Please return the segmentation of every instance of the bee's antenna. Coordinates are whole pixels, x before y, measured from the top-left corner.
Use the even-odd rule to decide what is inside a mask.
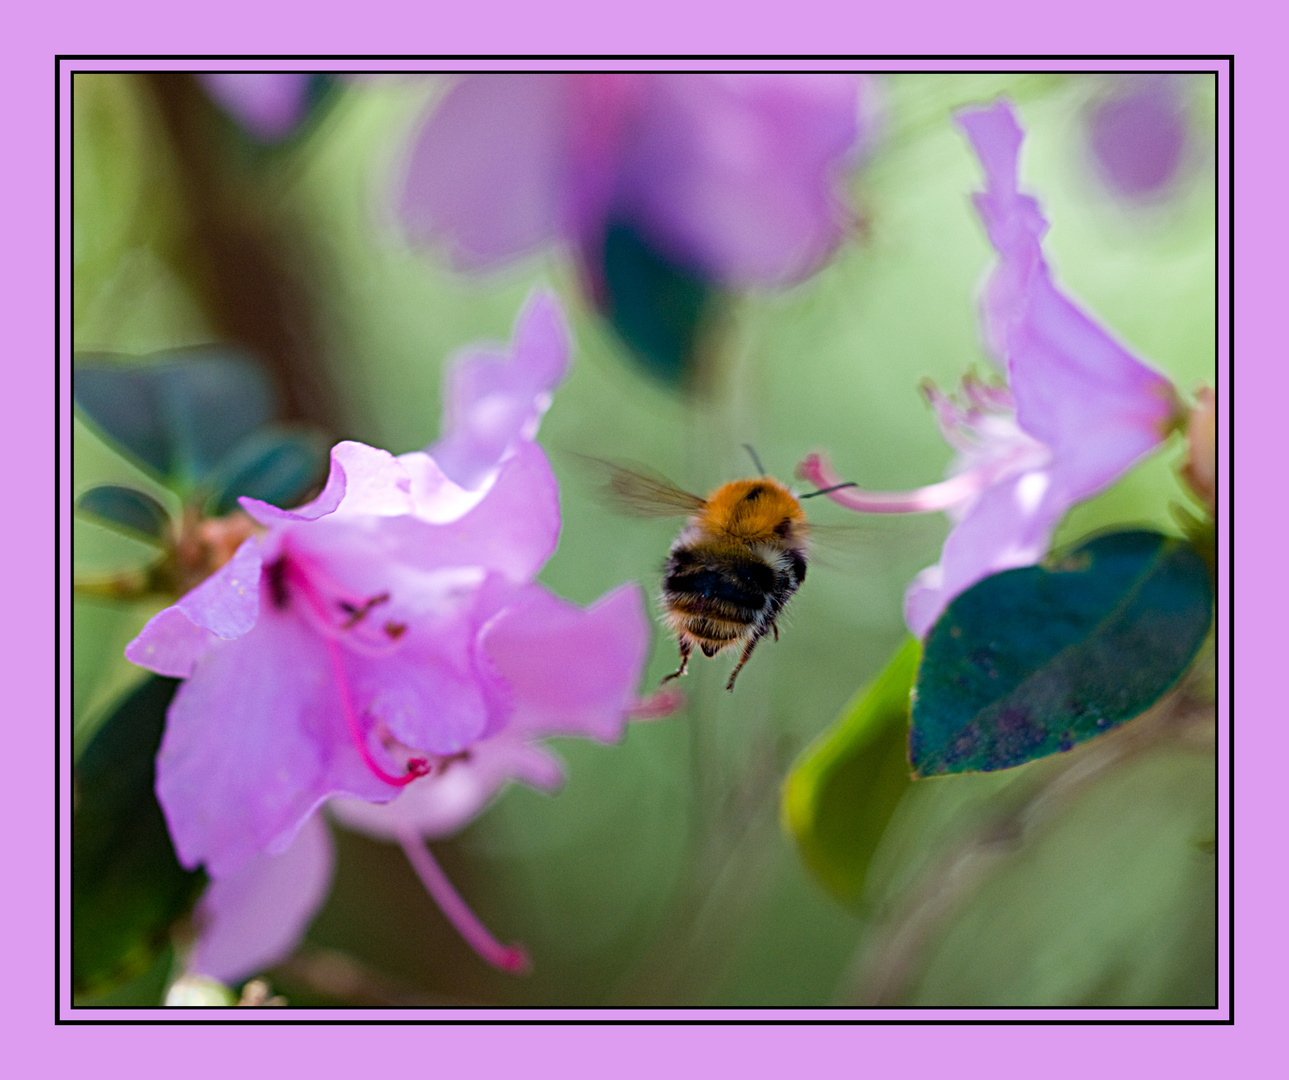
[[[751,445],[746,443],[742,446],[748,453],[752,460],[760,475],[764,477],[766,473],[756,452]]]
[[[858,486],[856,482],[844,482],[826,488],[803,494],[798,496],[798,499],[804,499],[821,495],[843,488]]]

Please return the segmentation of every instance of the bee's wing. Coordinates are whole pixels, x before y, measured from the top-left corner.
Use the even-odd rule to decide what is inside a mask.
[[[706,506],[705,499],[676,486],[662,476],[648,473],[599,459],[585,459],[604,477],[599,494],[609,506],[623,513],[641,517],[665,517],[697,513]]]

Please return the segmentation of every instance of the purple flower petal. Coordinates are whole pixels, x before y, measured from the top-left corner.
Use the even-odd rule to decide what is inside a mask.
[[[859,80],[850,74],[661,74],[650,79],[630,141],[624,146],[617,211],[633,221],[678,263],[698,268],[712,280],[733,288],[785,285],[812,273],[837,245],[850,216],[840,196],[841,168],[859,140]]]
[[[332,448],[329,477],[323,491],[311,501],[293,510],[285,510],[253,498],[243,496],[238,500],[244,510],[259,523],[268,526],[293,522],[314,521],[337,513],[347,517],[363,515],[392,516],[411,513],[413,509],[411,492],[412,480],[407,470],[389,452],[354,441],[342,441]]]
[[[501,573],[514,582],[528,581],[552,555],[558,542],[560,526],[558,483],[543,450],[535,443],[520,441],[512,457],[505,461],[484,498],[473,508],[459,518],[427,530],[426,523],[413,518],[394,519],[386,530],[392,542],[397,542],[408,564],[422,569],[446,566],[474,566]]]
[[[307,111],[309,73],[204,72],[196,76],[210,96],[248,132],[263,142],[274,142],[286,137],[303,119]]]
[[[455,264],[472,269],[492,266],[528,252],[557,235],[562,213],[566,158],[568,77],[555,75],[475,75],[463,76],[428,117],[412,149],[400,213],[413,239],[445,243]]]
[[[181,862],[190,867],[203,863],[214,878],[233,874],[259,851],[283,852],[305,819],[328,797],[342,792],[377,801],[392,798],[396,790],[373,775],[363,764],[348,733],[324,644],[299,616],[267,607],[252,630],[236,640],[216,643],[198,662],[171,704],[157,763],[157,793]]]
[[[556,790],[564,781],[560,763],[544,749],[511,736],[500,736],[474,743],[465,759],[451,761],[441,773],[414,782],[390,803],[378,805],[352,799],[336,799],[328,808],[345,826],[380,840],[397,840],[406,829],[430,838],[450,836],[479,814],[509,781],[516,780],[544,790]]]
[[[568,369],[570,337],[554,295],[538,291],[531,296],[516,321],[510,353],[467,351],[455,359],[446,378],[446,397],[441,439],[428,451],[448,477],[467,490],[477,488],[520,439],[533,440],[541,419],[551,402],[551,394]]]
[[[186,679],[196,662],[216,640],[237,638],[248,632],[258,617],[261,568],[260,541],[252,537],[244,541],[227,564],[180,600],[151,618],[137,637],[126,646],[125,655],[130,661],[164,675]]]
[[[1134,357],[1054,286],[1039,244],[1048,227],[1034,198],[1017,192],[1017,165],[1022,133],[1009,106],[1002,101],[990,108],[959,113],[958,120],[978,153],[986,174],[986,192],[976,196],[976,204],[1000,260],[986,287],[981,311],[987,342],[1007,368],[1019,426],[1052,450],[1056,483],[1070,504],[1104,487],[1159,444],[1177,407],[1170,381]]]
[[[608,593],[587,609],[581,609],[533,585],[524,590],[522,599],[497,617],[482,634],[482,647],[515,695],[515,710],[506,730],[531,737],[550,735],[582,735],[608,742],[621,738],[647,651],[650,630],[640,588],[628,583]]]
[[[294,950],[329,892],[334,865],[334,853],[326,825],[316,813],[304,823],[289,848],[279,855],[256,854],[236,873],[210,881],[194,914],[199,933],[188,963],[188,971],[232,985],[287,958]]]

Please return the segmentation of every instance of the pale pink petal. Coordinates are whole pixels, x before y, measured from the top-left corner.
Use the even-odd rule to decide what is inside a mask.
[[[137,637],[126,646],[125,655],[132,662],[164,675],[183,678],[189,675],[194,664],[216,640],[236,638],[248,632],[258,617],[262,559],[259,539],[252,537],[244,541],[227,564],[176,603],[151,618]]]
[[[983,491],[951,532],[944,545],[939,563],[918,574],[905,593],[905,620],[911,632],[923,638],[954,597],[990,574],[1036,563],[1046,554],[1053,530],[1068,507],[1052,488],[1050,477],[1044,470],[1033,470],[1008,477]]]
[[[330,473],[324,490],[313,500],[293,510],[281,509],[253,498],[243,497],[238,501],[254,519],[265,525],[312,521],[333,515],[350,518],[365,515],[390,516],[412,513],[411,478],[399,460],[387,451],[354,441],[342,441],[332,448]]]
[[[554,295],[540,290],[531,295],[517,319],[509,353],[469,350],[455,358],[446,377],[445,403],[441,439],[428,451],[446,475],[459,485],[471,489],[478,487],[520,439],[532,440],[551,401],[551,393],[568,371],[570,335]]]
[[[256,854],[234,874],[211,880],[193,916],[199,933],[186,967],[188,971],[232,985],[287,958],[294,951],[329,891],[334,867],[334,853],[327,827],[320,815],[314,814],[303,824],[289,848],[279,855]]]
[[[322,800],[341,792],[379,801],[393,797],[397,790],[374,776],[363,764],[347,729],[324,644],[306,622],[291,612],[279,613],[267,604],[253,630],[234,641],[217,641],[199,661],[172,701],[157,762],[157,793],[181,862],[190,867],[203,863],[214,878],[233,874],[259,851],[284,851],[303,822]]]
[[[414,144],[407,170],[400,214],[412,238],[444,244],[454,262],[465,269],[492,266],[528,252],[556,236],[559,227],[567,165],[567,76],[538,74],[477,74],[463,76],[429,115]]]
[[[534,585],[524,590],[522,598],[496,618],[482,634],[483,649],[514,692],[515,710],[505,730],[532,737],[551,735],[580,735],[612,742],[622,737],[646,656],[650,630],[640,586],[626,583],[602,597],[584,610]]]

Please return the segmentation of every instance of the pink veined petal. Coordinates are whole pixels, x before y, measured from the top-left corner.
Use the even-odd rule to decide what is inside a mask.
[[[287,136],[304,118],[307,108],[309,73],[203,72],[196,76],[210,96],[248,132],[263,142],[275,142]]]
[[[377,779],[363,764],[347,730],[324,642],[296,615],[267,608],[250,632],[236,640],[216,643],[197,663],[170,706],[165,734],[158,754],[156,790],[181,862],[190,867],[203,863],[214,878],[233,874],[258,852],[284,850],[302,824],[323,799],[342,792],[377,801],[392,798],[398,789]]]
[[[261,551],[258,538],[252,537],[244,541],[227,564],[177,602],[151,618],[137,637],[126,646],[125,655],[132,662],[163,675],[186,678],[199,658],[219,639],[233,639],[247,633],[258,619],[261,568]]]
[[[334,853],[327,827],[320,814],[314,814],[303,824],[289,848],[280,855],[255,854],[237,873],[211,880],[194,914],[199,933],[187,965],[188,971],[232,985],[285,959],[293,952],[328,894],[334,869]]]
[[[413,782],[391,803],[378,805],[352,799],[336,799],[328,806],[331,813],[347,827],[378,839],[396,841],[405,830],[431,839],[452,835],[479,814],[509,781],[519,781],[544,790],[555,791],[563,783],[563,770],[558,760],[541,747],[504,734],[472,744],[465,759],[452,761],[442,772]]]
[[[462,77],[428,117],[412,147],[399,214],[412,237],[422,242],[444,242],[458,267],[473,269],[490,267],[527,253],[558,234],[566,172],[568,76],[540,74],[475,74]]]
[[[1033,197],[1017,193],[1017,166],[1022,133],[1008,104],[1001,101],[990,108],[966,111],[957,115],[985,169],[986,189],[975,201],[1000,260],[985,289],[981,312],[988,342],[1006,366],[1020,428],[1051,449],[1060,487],[1072,502],[1084,498],[1105,486],[1161,442],[1177,404],[1170,381],[1134,357],[1054,286],[1040,248],[1047,225]]]
[[[653,75],[632,137],[625,145],[618,198],[619,210],[635,221],[668,255],[730,287],[781,286],[811,273],[838,245],[850,215],[839,195],[842,167],[859,144],[859,81],[851,74],[750,74]]]
[[[522,598],[500,614],[481,634],[482,648],[514,693],[515,707],[505,731],[532,737],[561,734],[586,736],[608,742],[621,739],[645,661],[650,631],[641,590],[633,583],[617,587],[585,610],[562,600],[536,585],[528,586]]]
[[[441,438],[429,451],[446,475],[457,484],[468,489],[478,488],[518,440],[535,438],[541,418],[551,403],[551,394],[568,369],[570,336],[555,296],[542,290],[532,293],[517,319],[509,353],[468,351],[455,359],[447,377],[446,398]]]

